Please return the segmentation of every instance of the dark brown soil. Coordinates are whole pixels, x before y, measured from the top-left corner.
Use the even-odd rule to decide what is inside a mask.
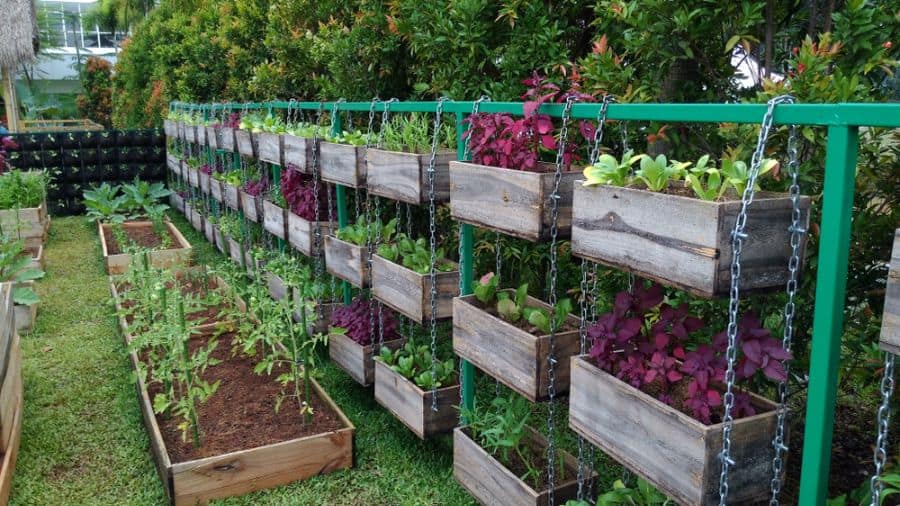
[[[533,476],[529,476],[525,481],[535,492],[540,493],[547,489],[547,476],[546,472],[547,466],[546,452],[543,448],[537,449],[528,446],[523,451],[531,460],[532,467],[538,471],[537,477]],[[521,479],[528,472],[528,468],[515,451],[510,451],[509,456],[509,462],[505,463],[501,460],[500,456],[492,454],[493,457],[517,477]],[[577,473],[577,469],[566,464],[564,473],[560,475],[557,467],[557,475],[555,481],[557,485],[576,478]],[[477,440],[473,438],[470,430],[466,430],[466,434],[477,443]],[[557,456],[557,466],[562,457],[562,453]]]
[[[531,324],[523,318],[516,322],[511,322],[500,317],[497,312],[496,308],[496,304],[486,305],[482,304],[478,299],[472,299],[471,303],[478,308],[485,312],[537,337],[541,337],[546,335],[543,331]],[[556,330],[556,334],[578,330],[578,327],[566,321],[565,321],[561,327]]]
[[[185,442],[179,427],[180,419],[160,415],[156,417],[171,460],[175,463],[218,455],[338,430],[344,427],[337,414],[313,391],[311,398],[313,413],[311,423],[307,424],[297,408],[296,400],[292,398],[285,399],[278,413],[274,412],[276,400],[282,388],[275,380],[278,372],[274,370],[271,376],[253,374],[254,361],[242,356],[231,357],[232,333],[220,337],[212,356],[223,362],[208,369],[201,377],[210,383],[221,381],[217,391],[198,408],[199,421],[202,433],[202,446],[194,449],[189,433]],[[161,386],[155,384],[148,387],[150,398],[161,391]],[[192,350],[204,342],[203,337],[192,340]]]
[[[132,243],[140,247],[156,250],[161,248],[163,242],[151,225],[138,227],[132,226],[122,227],[127,236]],[[111,227],[105,227],[103,231],[109,254],[113,255],[123,253],[124,249],[118,244],[112,231]],[[178,240],[167,226],[166,231],[170,240],[170,245],[168,249],[175,249],[180,248]]]
[[[214,277],[207,278],[205,287],[202,279],[196,276],[187,276],[183,273],[178,273],[177,278],[181,286],[181,291],[184,296],[189,294],[201,297],[218,288],[217,282]],[[186,317],[189,322],[195,325],[205,325],[218,321],[220,314],[228,307],[224,304],[219,304],[207,307],[203,310],[187,314]],[[123,308],[127,309],[133,307],[134,301],[124,298],[120,302]],[[116,286],[119,294],[124,294],[128,288],[127,284],[123,283]],[[126,323],[130,326],[133,322],[133,317],[130,315],[126,315]],[[167,283],[167,288],[172,289],[171,283]]]

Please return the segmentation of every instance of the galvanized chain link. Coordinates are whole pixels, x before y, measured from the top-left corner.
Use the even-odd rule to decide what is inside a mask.
[[[502,280],[501,273],[502,263],[501,244],[502,234],[498,232],[495,235],[495,275],[497,278],[498,287]],[[499,397],[502,389],[500,380],[498,378],[495,382],[495,397]]]
[[[469,117],[474,116],[478,114],[480,109],[481,103],[492,100],[487,96],[482,94],[473,104],[471,113]],[[466,137],[464,144],[464,151],[461,160],[468,160],[470,152],[470,145],[471,135]]]
[[[747,184],[742,196],[740,209],[733,228],[731,240],[732,244],[732,255],[730,271],[731,278],[729,308],[729,322],[727,328],[727,342],[726,357],[728,366],[725,375],[726,390],[723,399],[724,410],[723,421],[722,449],[720,453],[721,469],[719,483],[720,506],[725,506],[729,490],[728,477],[729,468],[736,464],[731,455],[731,435],[733,427],[734,386],[736,379],[735,365],[737,357],[737,343],[741,274],[741,261],[743,242],[749,236],[745,233],[749,207],[754,199],[756,182],[764,156],[764,151],[773,123],[775,107],[780,104],[791,103],[794,99],[789,96],[779,96],[770,100],[761,125],[756,147],[751,160]]]
[[[385,128],[389,121],[391,104],[400,101],[396,98],[392,98],[384,103],[384,108],[382,112],[381,123],[376,144],[376,148],[380,148],[382,146]]]
[[[325,273],[325,265],[322,238],[322,229],[320,219],[320,200],[319,200],[321,180],[320,176],[319,157],[319,140],[318,131],[323,113],[324,105],[320,102],[317,112],[313,138],[313,144],[311,152],[312,156],[313,183],[314,205],[314,256],[316,279],[323,280]],[[317,297],[317,310],[319,319],[324,319],[324,311],[323,302],[324,298],[321,295]]]
[[[557,324],[555,316],[558,296],[557,292],[558,262],[558,233],[560,189],[567,141],[570,116],[575,97],[569,96],[566,101],[562,116],[559,144],[556,156],[553,190],[550,196],[551,212],[550,277],[550,291],[549,296],[550,316],[550,330],[548,342],[548,357],[547,361],[548,375],[548,394],[549,398],[547,419],[548,433],[548,445],[546,454],[548,477],[548,505],[553,506],[555,502],[554,493],[557,455],[555,429],[556,366],[558,361],[556,355],[556,340]]]
[[[787,301],[784,308],[784,324],[782,345],[785,351],[791,352],[794,329],[794,319],[796,311],[796,295],[798,288],[800,261],[800,248],[803,236],[807,231],[801,227],[801,220],[799,176],[798,139],[796,125],[790,125],[787,146],[788,156],[788,172],[791,178],[789,193],[792,203],[792,221],[789,229],[790,235],[791,256],[788,263],[789,277],[786,286]],[[778,383],[778,392],[777,421],[775,435],[772,442],[775,452],[772,464],[773,476],[771,482],[770,506],[778,506],[780,493],[783,482],[784,461],[782,454],[788,451],[785,441],[785,428],[788,412],[786,404],[788,389],[787,377],[790,373],[790,360],[782,361],[786,374],[786,379]]]
[[[430,332],[432,391],[432,412],[438,412],[437,401],[436,373],[437,361],[437,288],[436,283],[437,279],[436,272],[436,209],[435,176],[436,157],[440,136],[444,102],[449,100],[445,97],[441,97],[436,106],[433,135],[429,163],[427,171],[429,210],[430,258]]]
[[[588,303],[589,288],[588,279],[588,261],[583,259],[581,263],[581,302],[580,306],[581,314],[581,320],[579,326],[580,355],[585,355],[587,348],[587,322],[589,314]],[[578,489],[577,494],[577,498],[581,500],[585,500],[585,440],[580,434],[577,439],[578,458],[577,477]]]
[[[594,133],[588,164],[593,165],[597,160],[601,153],[601,151],[604,129],[608,112],[608,106],[616,101],[615,96],[607,94],[603,96],[601,106],[597,116],[597,126]]]
[[[366,260],[367,270],[371,273],[372,258],[377,239],[375,236],[380,236],[380,227],[372,227],[373,222],[368,222],[366,232]],[[381,100],[376,96],[372,100],[369,107],[368,122],[365,143],[365,155],[367,156],[375,118],[375,104]],[[370,287],[369,292],[369,330],[370,336],[374,332],[375,326],[375,313],[376,313],[374,296]],[[372,218],[372,197],[368,191],[366,191],[365,210],[367,220]],[[379,332],[379,350],[383,339],[383,334]],[[359,222],[358,201],[358,191],[357,194],[357,223]],[[377,197],[375,197],[376,201],[377,206]]]
[[[889,446],[888,435],[891,411],[890,403],[895,384],[894,373],[895,355],[889,352],[885,352],[885,359],[884,374],[880,386],[882,401],[877,413],[877,428],[878,432],[874,454],[875,474],[871,477],[870,484],[872,496],[872,506],[880,506],[883,489],[884,485],[880,478],[888,457],[888,450]]]

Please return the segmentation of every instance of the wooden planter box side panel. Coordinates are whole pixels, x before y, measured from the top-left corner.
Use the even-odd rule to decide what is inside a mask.
[[[155,250],[150,253],[150,263],[157,268],[166,268],[176,264],[189,265],[192,253],[192,247],[172,222],[166,222],[168,229],[176,239],[176,243],[172,248],[164,250]],[[110,255],[103,231],[111,225],[98,223],[98,231],[101,242],[101,247],[108,274],[121,274],[127,271],[130,265],[131,259],[130,255],[124,253],[120,254]],[[152,227],[153,223],[144,221],[123,223],[123,227]]]
[[[369,280],[368,269],[366,265],[367,248],[363,246],[357,246],[351,243],[340,240],[328,234],[325,238],[325,255],[327,272],[360,288],[365,288],[369,286]]]
[[[239,190],[241,208],[246,218],[251,221],[257,223],[260,221],[260,217],[263,213],[261,201],[261,198],[252,196],[242,190]]]
[[[330,359],[358,383],[363,386],[370,386],[374,381],[374,372],[375,362],[373,357],[377,354],[377,342],[367,346],[360,345],[344,334],[329,334],[329,353]],[[406,342],[404,338],[383,342],[385,346],[395,351]]]
[[[549,199],[552,194],[554,174],[529,172],[454,161],[450,163],[450,205],[452,217],[458,220],[532,241],[546,240],[550,238],[551,210]],[[560,183],[558,234],[561,239],[571,234],[572,200],[573,182],[580,176],[580,172],[565,172]]]
[[[263,200],[262,209],[263,207],[263,215],[264,229],[277,237],[283,239],[287,239],[287,214],[286,210],[276,205],[268,200]]]
[[[364,187],[366,182],[365,147],[339,144],[327,142],[320,142],[320,151],[321,178],[326,181],[356,188]]]
[[[891,353],[900,354],[900,228],[895,234],[887,284],[880,342],[881,349]]]
[[[235,129],[234,132],[237,151],[243,156],[255,158],[256,154],[254,147],[254,136],[250,131],[241,129]]]
[[[235,210],[240,210],[239,193],[238,188],[230,184],[222,182],[222,191],[225,205]]]
[[[220,149],[227,151],[233,152],[237,151],[236,146],[235,129],[222,126],[219,139],[221,142]]]
[[[13,333],[9,337],[9,341],[3,344],[9,346],[9,351],[5,358],[6,362],[0,390],[0,452],[7,452],[17,435],[13,432],[18,428],[16,424],[17,409],[21,406],[23,398],[22,357],[18,333]]]
[[[571,428],[623,464],[681,503],[694,505],[718,504],[719,452],[721,448],[721,424],[707,426],[600,370],[580,357],[572,357],[569,399],[569,418]],[[732,454],[737,463],[729,477],[732,485],[729,502],[739,504],[767,496],[771,477],[770,463],[774,453],[771,443],[776,421],[775,411],[768,412],[734,421]],[[760,409],[774,408],[759,397],[754,397],[754,404],[761,403]]]
[[[210,126],[205,127],[208,146],[213,150],[219,149],[218,137],[217,128]]]
[[[231,237],[227,237],[229,255],[234,262],[240,266],[244,266],[244,257],[242,244]]]
[[[285,165],[282,156],[284,143],[282,135],[272,133],[264,132],[257,135],[258,141],[259,160],[280,166]]]
[[[420,323],[431,318],[430,298],[431,292],[431,279],[429,274],[423,275],[376,255],[372,257],[372,285],[375,296],[388,306]],[[437,291],[437,319],[451,318],[453,298],[459,294],[459,272],[457,270],[450,272],[440,272],[436,273]]]
[[[285,167],[292,165],[302,173],[311,173],[312,161],[312,150],[315,143],[313,139],[309,139],[286,134],[283,137],[283,155]]]
[[[4,453],[0,467],[0,504],[7,505],[11,490],[12,480],[15,469],[21,437],[21,429],[24,411],[23,406],[24,402],[20,401],[15,411],[14,420],[14,426],[8,448]]]
[[[307,256],[313,256],[315,247],[315,235],[316,223],[305,219],[293,213],[287,212],[287,234],[289,243],[293,248]],[[321,234],[319,248],[324,247],[325,237],[331,233],[334,228],[335,223],[319,221],[319,225]]]
[[[453,348],[456,353],[483,371],[534,402],[548,398],[548,379],[547,361],[550,351],[549,336],[535,336],[480,309],[474,305],[475,297],[470,295],[453,300]],[[569,358],[580,353],[579,330],[556,333],[556,390],[558,394],[568,392],[570,373]],[[549,309],[549,304],[529,296],[527,306]],[[579,319],[570,314],[568,321],[572,326],[578,327]]]
[[[431,155],[389,151],[371,148],[367,152],[367,188],[371,194],[418,205],[428,201],[428,190],[427,171]],[[449,202],[450,190],[449,162],[457,159],[454,152],[438,152],[435,161],[435,200],[440,203]]]
[[[437,389],[437,412],[432,411],[432,392],[419,389],[415,384],[405,379],[380,361],[375,360],[375,399],[422,440],[436,434],[448,432],[456,427],[459,415],[455,407],[459,402],[459,385]]]

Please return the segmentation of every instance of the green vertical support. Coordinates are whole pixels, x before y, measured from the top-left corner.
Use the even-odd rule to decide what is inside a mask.
[[[336,191],[336,203],[338,218],[338,227],[342,228],[348,225],[346,187],[335,183]],[[348,306],[352,300],[351,285],[346,281],[342,281],[342,291],[344,303]],[[340,114],[338,112],[332,119],[332,135],[338,136],[342,130]]]
[[[281,166],[275,164],[271,164],[271,171],[273,182],[273,187],[276,192],[280,192]],[[284,254],[285,248],[285,240],[281,238],[277,238],[277,242],[280,252]]]
[[[461,255],[460,259],[461,295],[470,295],[473,291],[472,282],[474,278],[473,252],[474,248],[473,239],[473,225],[460,224],[460,247]],[[466,360],[461,360],[461,376],[460,381],[462,393],[462,407],[468,409],[474,409],[475,387],[475,367]],[[464,114],[457,112],[456,117],[458,159],[463,160],[466,155],[463,134],[465,130],[463,126]]]
[[[858,143],[858,129],[854,126],[840,125],[828,127],[823,202],[814,313],[813,335],[811,347],[809,383],[801,474],[800,504],[804,506],[819,506],[826,503],[830,468],[836,391],[837,386],[846,291],[852,210]]]

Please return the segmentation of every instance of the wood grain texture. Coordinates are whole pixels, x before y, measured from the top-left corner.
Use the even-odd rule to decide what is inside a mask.
[[[682,504],[695,505],[718,504],[719,454],[721,447],[722,424],[705,425],[597,368],[581,357],[572,357],[569,403],[570,427],[634,472],[644,477],[656,487]],[[729,504],[748,504],[768,495],[771,473],[770,466],[774,451],[771,443],[776,425],[775,404],[753,395],[751,402],[760,414],[735,420],[732,439],[732,455],[737,463],[729,474],[730,485]]]
[[[219,138],[220,144],[219,149],[231,152],[237,152],[237,147],[235,135],[235,129],[226,127],[221,127],[220,132]]]
[[[322,180],[355,188],[364,188],[366,184],[365,146],[354,146],[321,141],[320,146],[320,172]]]
[[[306,174],[312,173],[312,168],[313,148],[315,145],[315,139],[299,137],[287,134],[283,134],[283,157],[285,169],[292,164],[296,170]]]
[[[199,233],[203,233],[204,225],[204,217],[194,208],[192,208],[192,212],[190,217],[190,221],[193,228]]]
[[[578,180],[575,184],[575,200],[572,241],[573,253],[587,259],[627,270],[636,274],[707,297],[727,294],[730,286],[731,234],[740,206],[740,201],[714,202],[638,189],[608,186],[584,187]],[[787,266],[791,251],[789,243],[792,205],[789,197],[781,194],[759,193],[749,209],[742,259],[742,289],[758,289],[784,286],[788,276]],[[801,200],[801,226],[806,228],[809,220],[809,198],[804,196]]]
[[[227,242],[225,237],[222,233],[218,226],[214,226],[215,245],[221,253],[227,254]]]
[[[150,251],[150,261],[152,266],[158,268],[165,268],[175,265],[190,265],[192,253],[192,247],[175,225],[167,221],[166,226],[177,241],[170,249]],[[112,255],[109,254],[109,249],[105,239],[104,229],[110,228],[109,224],[98,223],[98,233],[100,237],[102,251],[108,274],[123,274],[129,268],[131,260],[130,255],[124,253]],[[148,221],[134,221],[122,224],[123,227],[153,227],[153,223]]]
[[[550,352],[550,335],[535,336],[477,307],[474,295],[453,299],[453,348],[457,355],[467,360],[487,374],[534,402],[548,399],[549,375],[547,365]],[[556,378],[556,394],[567,393],[569,386],[569,358],[580,353],[580,343],[578,330],[557,333],[555,337],[556,356],[558,361],[555,372]],[[550,305],[532,297],[527,297],[526,307],[550,309]],[[570,314],[567,320],[570,325],[577,329],[580,319]],[[503,290],[514,297],[514,290]]]
[[[185,213],[184,201],[183,197],[173,192],[169,197],[169,205],[173,208],[182,213]]]
[[[360,288],[369,288],[369,270],[366,263],[368,249],[364,246],[357,246],[351,243],[338,239],[332,235],[326,235],[325,240],[325,256],[327,272]]]
[[[262,202],[262,198],[257,196],[253,196],[242,190],[239,190],[240,207],[244,214],[245,218],[255,223],[259,223],[264,215],[264,212]]]
[[[204,235],[209,243],[214,243],[215,239],[214,232],[214,223],[206,219],[204,222]]]
[[[256,135],[247,130],[241,129],[235,129],[234,132],[237,150],[240,155],[252,158],[256,158],[257,147],[256,144]]]
[[[430,154],[421,154],[391,151],[373,148],[369,148],[366,154],[367,167],[366,186],[370,194],[417,205],[428,202],[428,180],[427,171],[430,161]],[[435,198],[438,203],[449,202],[450,192],[449,162],[456,159],[456,153],[452,151],[443,151],[436,154],[435,163]]]
[[[233,262],[242,267],[245,266],[245,259],[242,243],[230,236],[225,236],[228,244],[228,249],[229,255]]]
[[[15,327],[18,332],[30,332],[33,328],[35,322],[38,309],[40,304],[36,303],[29,306],[17,304],[14,306],[15,320]],[[23,284],[19,284],[16,286],[20,286]]]
[[[399,264],[391,262],[376,254],[372,257],[372,285],[374,295],[384,304],[419,323],[431,320],[431,278],[429,274],[420,274]],[[451,318],[453,309],[453,297],[459,295],[459,268],[454,264],[455,270],[448,272],[436,272],[437,299],[436,318],[441,319]]]
[[[210,181],[211,177],[210,174],[205,173],[200,171],[198,175],[199,179],[199,184],[200,190],[202,194],[207,195],[210,193]]]
[[[0,229],[3,233],[16,238],[26,240],[34,238],[39,239],[43,242],[46,238],[50,220],[46,205],[46,200],[37,207],[0,210]]]
[[[192,144],[197,144],[196,125],[184,125],[184,138],[185,142]]]
[[[498,505],[511,506],[550,506],[548,490],[537,492],[476,443],[470,436],[466,427],[460,427],[453,430],[453,473],[456,480],[481,504],[488,506]],[[553,488],[555,504],[562,504],[571,499],[576,499],[578,492],[577,471],[578,461],[566,452],[561,452],[566,472],[561,476],[557,475],[558,484]],[[526,445],[542,453],[546,451],[547,441],[545,437],[530,427],[526,427]],[[593,476],[586,479],[598,476],[593,472]]]
[[[220,148],[218,140],[219,135],[218,128],[210,126],[205,126],[206,134],[207,144],[212,150],[216,150]]]
[[[5,373],[0,391],[0,452],[5,452],[9,450],[14,441],[18,436],[14,431],[21,427],[17,427],[17,411],[22,404],[23,398],[22,355],[18,333],[12,332],[8,343],[9,349],[6,358]]]
[[[350,338],[343,334],[331,333],[328,338],[329,355],[332,362],[347,373],[353,380],[363,386],[371,386],[374,381],[374,356],[378,354],[377,343],[364,346],[357,343]],[[384,342],[384,346],[396,350],[405,344],[406,339],[402,338]]]
[[[264,199],[262,204],[264,229],[279,238],[284,239],[288,239],[287,224],[287,211],[268,200]]]
[[[167,137],[177,137],[177,123],[173,120],[169,120],[167,119],[163,121],[164,132]]]
[[[531,241],[544,241],[550,239],[551,212],[550,197],[553,193],[554,171],[541,173],[493,167],[465,162],[450,161],[450,205],[452,217],[457,220]],[[558,233],[560,238],[570,237],[571,229],[572,205],[572,182],[580,176],[580,171],[564,172],[560,185]]]
[[[174,173],[178,173],[180,165],[180,161],[177,157],[170,153],[167,153],[166,158],[166,162],[168,170]]]
[[[223,191],[222,182],[216,179],[211,177],[210,180],[210,194],[212,198],[219,202],[224,202]]]
[[[13,433],[7,449],[3,455],[0,465],[0,505],[5,506],[8,502],[19,449],[22,421],[24,414],[24,401],[20,401],[16,409],[15,420],[15,425],[13,429]]]
[[[319,248],[324,248],[324,237],[330,234],[336,227],[334,222],[323,221],[315,222],[307,220],[289,211],[287,212],[287,235],[289,244],[296,250],[307,256],[313,256],[315,251],[315,235],[317,226],[320,230],[320,241]]]
[[[257,133],[257,142],[258,156],[261,161],[273,164],[280,166],[284,166],[283,153],[284,141],[283,135],[266,132]]]
[[[883,350],[900,356],[900,229],[896,229],[895,234],[886,290],[885,301],[880,338],[880,345]]]
[[[237,187],[232,185],[228,183],[222,182],[223,203],[227,206],[235,210],[240,210],[240,206],[239,191]]]
[[[375,359],[375,397],[377,402],[388,410],[401,422],[421,439],[448,432],[457,426],[458,412],[455,407],[459,402],[459,386],[457,385],[437,389],[437,412],[432,411],[432,391],[424,391],[380,361]]]
[[[197,188],[199,187],[199,169],[188,166],[186,170],[188,175],[187,179],[190,186]]]

